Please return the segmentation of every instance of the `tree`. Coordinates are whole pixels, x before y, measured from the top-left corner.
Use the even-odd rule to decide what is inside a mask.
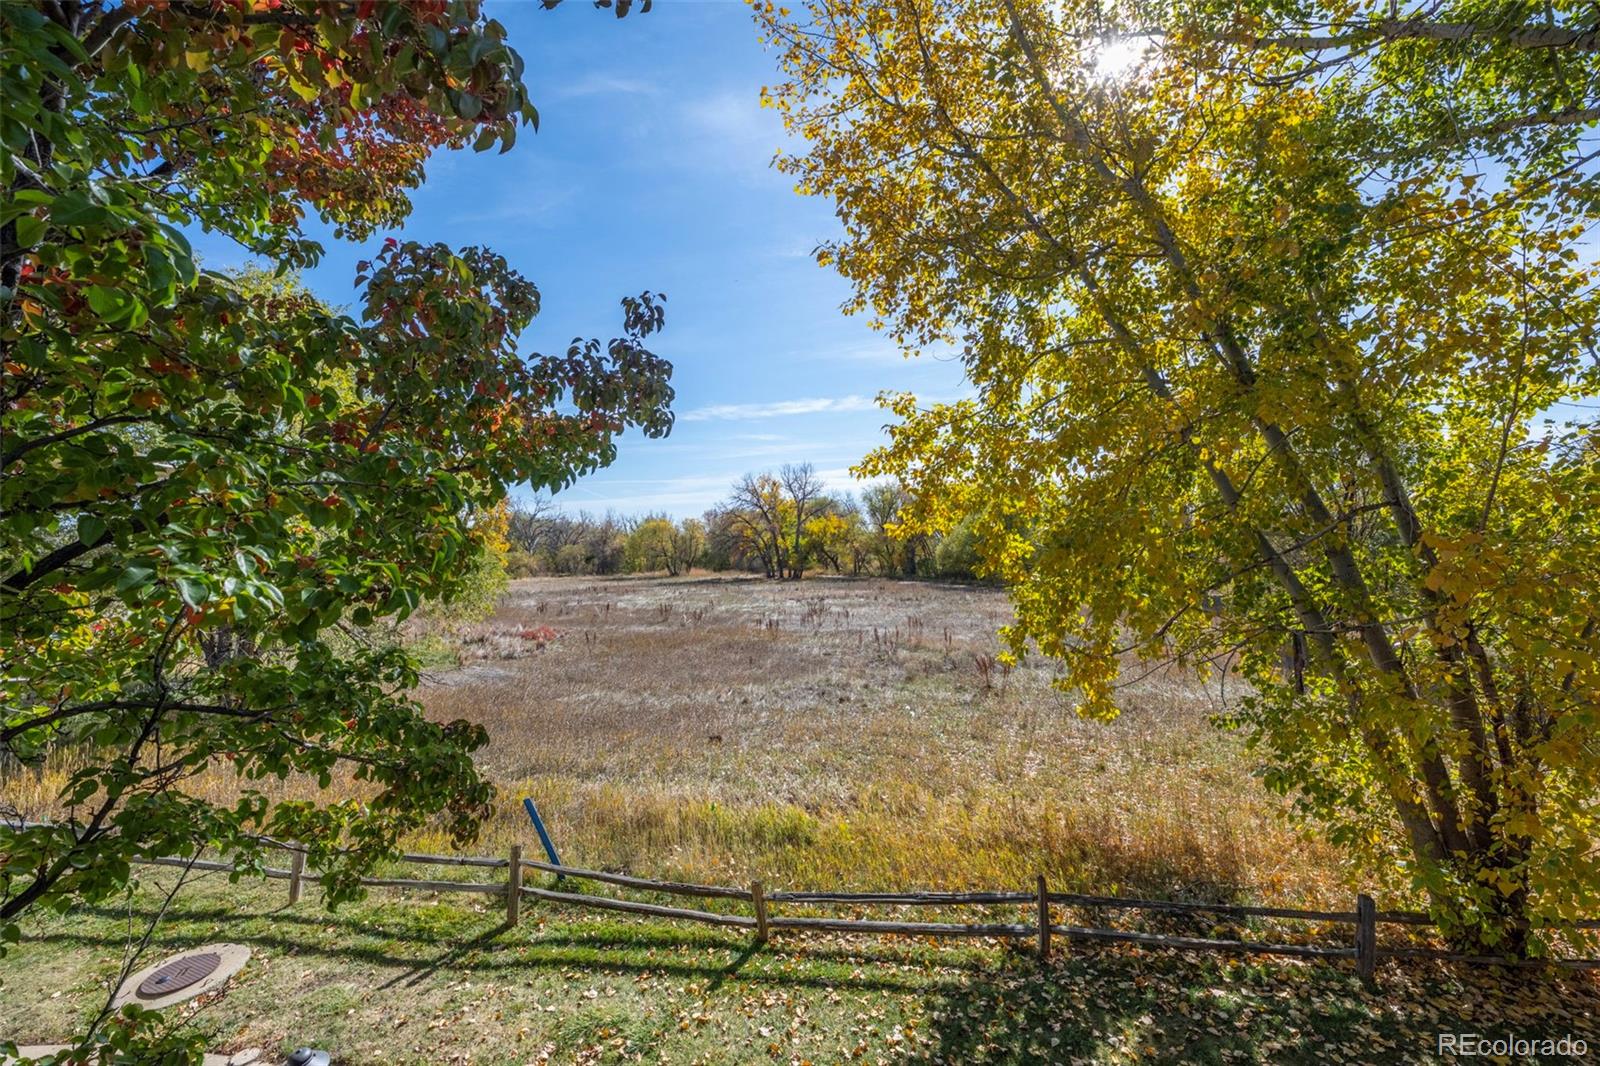
[[[939,578],[972,579],[978,576],[981,570],[981,560],[971,518],[966,518],[949,527],[938,540],[933,552],[933,571]]]
[[[916,577],[918,573],[919,557],[930,535],[901,522],[902,515],[910,506],[910,496],[903,483],[896,479],[875,482],[861,493],[867,521],[872,531],[873,549],[879,572],[886,576]]]
[[[864,523],[860,507],[848,493],[838,498],[823,498],[808,525],[807,535],[811,544],[809,551],[812,558],[818,559],[837,573],[848,573],[852,576],[860,576],[867,572],[872,560],[872,541]]]
[[[778,474],[745,475],[734,487],[730,500],[715,511],[711,523],[719,543],[730,541],[730,547],[718,547],[718,553],[758,559],[767,577],[800,580],[817,545],[811,522],[825,511],[828,500],[822,495],[823,485],[811,464],[786,464]]]
[[[552,550],[566,541],[557,541],[564,517],[549,497],[540,495],[510,509],[507,528],[507,539],[516,550],[530,554],[538,555]]]
[[[689,572],[700,562],[705,552],[707,539],[704,525],[698,519],[686,518],[679,521],[672,529],[669,539],[669,573],[675,576]]]
[[[1088,3],[819,0],[798,17],[757,9],[790,79],[768,96],[808,147],[784,163],[806,192],[835,199],[848,236],[822,252],[907,347],[938,339],[964,345],[976,398],[923,411],[902,395],[891,445],[863,463],[864,472],[902,476],[914,491],[906,526],[937,533],[969,514],[986,569],[1013,586],[1012,655],[1031,645],[1065,661],[1085,715],[1111,715],[1121,655],[1242,664],[1253,688],[1232,716],[1266,763],[1264,779],[1374,874],[1400,873],[1462,944],[1538,951],[1543,933],[1600,904],[1600,856],[1592,845],[1600,746],[1600,663],[1592,589],[1600,582],[1600,474],[1594,417],[1557,406],[1600,390],[1593,246],[1583,244],[1600,202],[1592,137],[1600,79],[1590,19],[1568,3],[1536,9],[1440,2],[1397,22],[1386,5],[1243,6],[1222,20],[1203,5],[1168,4],[1147,24]],[[1278,653],[1291,640],[1308,647],[1305,676],[1285,682]]]
[[[519,128],[534,121],[518,56],[475,2],[59,2],[0,6],[5,32],[0,278],[5,352],[3,430],[0,746],[25,764],[66,746],[84,757],[60,798],[73,817],[52,828],[0,828],[0,941],[27,909],[103,899],[128,882],[130,860],[224,850],[259,866],[259,832],[304,842],[334,904],[358,893],[358,878],[410,831],[430,822],[469,842],[492,794],[470,754],[487,739],[477,725],[430,722],[409,695],[417,666],[399,647],[352,646],[331,634],[459,598],[502,533],[499,511],[512,483],[553,490],[610,461],[625,426],[659,437],[670,429],[670,368],[643,344],[663,323],[659,296],[625,298],[622,335],[608,343],[578,340],[563,354],[520,356],[515,342],[540,308],[537,289],[493,251],[387,239],[359,268],[359,319],[333,313],[292,284],[261,285],[198,268],[179,227],[202,224],[284,269],[313,262],[321,250],[299,227],[309,211],[356,239],[403,221],[429,152],[439,147],[511,148]],[[271,804],[250,782],[297,773],[322,781],[348,771],[362,786],[360,802]],[[211,766],[231,766],[246,786],[238,804],[221,807],[184,790],[183,782]]]
[[[626,569],[635,572],[665,570],[669,576],[678,576],[690,570],[699,560],[705,548],[705,529],[697,519],[685,519],[678,523],[663,515],[645,517],[634,525],[627,537],[625,551]]]
[[[744,551],[759,559],[766,576],[770,578],[783,578],[788,573],[789,553],[787,535],[789,505],[781,482],[768,472],[759,476],[746,474],[734,487],[729,501],[721,510],[722,520],[735,532]]]
[[[799,464],[785,464],[780,471],[780,480],[787,495],[793,525],[790,576],[793,580],[801,580],[806,566],[807,554],[802,548],[808,518],[824,487],[810,463]]]

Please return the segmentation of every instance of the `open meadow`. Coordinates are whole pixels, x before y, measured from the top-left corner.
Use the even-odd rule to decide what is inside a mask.
[[[997,631],[1011,617],[1004,591],[985,586],[821,577],[798,583],[704,575],[691,577],[539,578],[514,581],[491,618],[453,631],[414,634],[431,665],[418,695],[431,718],[480,722],[492,739],[476,757],[500,792],[475,850],[498,855],[514,840],[538,848],[520,798],[534,798],[564,862],[661,878],[804,889],[1023,889],[1041,872],[1062,890],[1221,902],[1248,901],[1348,909],[1352,888],[1343,882],[1334,850],[1296,834],[1256,780],[1241,743],[1210,725],[1218,693],[1166,668],[1127,683],[1115,722],[1081,721],[1070,698],[1050,686],[1055,665],[1035,658],[1010,671],[999,663]],[[7,785],[18,808],[45,814],[74,760],[69,754]],[[252,783],[272,796],[336,800],[361,793],[346,774],[322,791],[311,781]],[[220,767],[185,786],[215,802],[232,802],[240,780]],[[417,850],[444,850],[445,838],[421,833],[409,843]]]
[[[431,716],[479,721],[493,738],[479,760],[504,793],[484,843],[494,849],[530,835],[518,798],[534,797],[566,862],[670,878],[822,889],[1025,888],[1038,873],[1071,888],[1202,899],[1265,898],[1343,904],[1333,852],[1295,838],[1256,782],[1239,744],[1209,726],[1212,695],[1166,670],[1127,686],[1121,718],[1110,724],[1078,720],[1070,699],[1050,687],[1053,665],[1037,660],[1009,672],[998,664],[997,631],[1011,616],[1004,592],[982,586],[825,578],[793,583],[715,577],[530,580],[514,582],[493,619],[463,634],[461,669],[438,674],[421,694]]]

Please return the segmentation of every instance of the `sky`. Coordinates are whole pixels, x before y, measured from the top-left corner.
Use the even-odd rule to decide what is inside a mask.
[[[799,196],[770,160],[787,139],[776,112],[759,107],[759,89],[779,80],[775,56],[761,46],[748,7],[738,0],[668,0],[623,19],[574,0],[550,12],[527,0],[489,0],[485,7],[527,62],[525,79],[540,115],[540,130],[523,129],[510,153],[441,152],[433,157],[402,237],[492,247],[541,288],[542,313],[522,340],[525,353],[560,351],[577,335],[607,339],[621,333],[620,297],[648,289],[666,294],[666,327],[649,345],[674,364],[676,425],[664,441],[631,432],[620,438],[618,460],[555,497],[563,509],[695,516],[725,497],[737,478],[790,463],[810,462],[836,492],[856,488],[847,469],[885,437],[889,415],[873,402],[880,390],[910,391],[926,402],[964,394],[962,365],[947,352],[907,359],[863,317],[841,314],[850,286],[811,257],[817,244],[843,234],[830,201]],[[386,232],[363,244],[339,241],[314,222],[307,229],[328,251],[303,280],[330,304],[355,304],[354,264],[377,249]],[[210,268],[243,266],[248,256],[215,235],[196,234],[196,249]]]

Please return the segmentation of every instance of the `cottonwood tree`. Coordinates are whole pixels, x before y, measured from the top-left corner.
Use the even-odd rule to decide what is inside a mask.
[[[873,550],[880,572],[887,576],[900,575],[912,578],[917,575],[919,554],[929,536],[901,523],[901,514],[909,508],[910,496],[903,484],[895,478],[874,483],[862,491],[862,498],[867,524],[871,527]]]
[[[824,485],[810,463],[786,464],[780,469],[779,479],[787,496],[787,501],[792,514],[790,520],[793,524],[790,577],[799,581],[803,576],[809,553],[803,550],[808,521],[817,511]]]
[[[790,505],[785,496],[782,481],[768,473],[760,475],[745,475],[734,487],[729,500],[719,511],[721,522],[734,531],[744,552],[758,558],[767,578],[782,578],[787,575],[789,566],[789,540],[788,536]]]
[[[687,573],[700,563],[705,553],[707,540],[704,524],[696,518],[684,518],[671,527],[668,538],[668,570],[672,576]]]
[[[644,346],[663,318],[655,295],[624,299],[623,333],[608,343],[580,340],[559,355],[519,355],[516,339],[539,310],[539,291],[494,251],[387,239],[359,267],[355,317],[333,313],[294,287],[250,285],[198,267],[181,228],[205,226],[280,268],[313,263],[321,250],[300,227],[308,213],[355,239],[402,222],[430,152],[439,148],[507,149],[536,116],[522,82],[523,62],[477,3],[58,1],[0,5],[4,28],[0,230],[4,360],[0,751],[27,764],[63,747],[75,752],[54,828],[0,827],[0,935],[14,939],[25,911],[105,898],[129,882],[131,861],[221,849],[258,864],[255,832],[303,841],[333,903],[357,893],[357,878],[411,830],[430,822],[469,842],[492,794],[471,760],[486,734],[468,722],[432,723],[409,696],[417,668],[401,649],[330,639],[335,630],[395,618],[463,590],[510,484],[556,489],[613,458],[615,434],[632,425],[655,437],[669,431],[670,368]],[[257,783],[297,775],[328,785],[336,773],[354,780],[335,803],[270,802]],[[238,775],[240,799],[218,805],[185,786],[207,768]]]
[[[626,544],[627,569],[634,571],[664,570],[671,576],[678,576],[689,571],[699,560],[705,549],[705,531],[699,520],[690,518],[676,523],[664,515],[654,515],[640,520],[629,533]]]
[[[767,577],[801,580],[817,543],[813,523],[831,504],[823,494],[824,485],[810,463],[784,465],[776,476],[769,471],[759,475],[747,474],[734,486],[729,500],[715,511],[710,524],[731,534],[738,554],[758,559]]]
[[[908,348],[936,340],[964,345],[976,398],[923,411],[902,395],[890,446],[866,460],[864,472],[902,476],[913,490],[907,528],[938,532],[969,514],[986,568],[1014,588],[1013,656],[1032,648],[1063,659],[1085,715],[1112,716],[1119,665],[1127,655],[1239,665],[1253,686],[1232,717],[1266,762],[1264,778],[1372,874],[1399,872],[1461,944],[1540,951],[1553,927],[1600,908],[1600,852],[1593,846],[1600,754],[1600,677],[1594,589],[1600,586],[1600,464],[1592,402],[1600,390],[1594,250],[1600,40],[1583,5],[1382,4],[1212,7],[1182,2],[1123,9],[1073,1],[816,0],[792,17],[765,4],[757,14],[789,77],[768,95],[807,148],[783,162],[806,192],[835,199],[848,235],[820,255],[856,284],[855,309],[872,309]],[[1297,640],[1308,649],[1300,678],[1280,675],[1280,649]]]

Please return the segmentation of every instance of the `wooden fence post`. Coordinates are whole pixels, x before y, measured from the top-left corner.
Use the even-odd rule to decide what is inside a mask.
[[[751,883],[751,893],[754,906],[756,922],[756,939],[758,944],[765,943],[768,938],[768,922],[767,903],[762,882],[757,880]]]
[[[1363,892],[1357,896],[1357,920],[1355,940],[1356,959],[1358,974],[1364,986],[1369,990],[1375,989],[1376,935],[1376,911],[1374,899]]]
[[[1037,913],[1038,929],[1037,936],[1039,956],[1041,960],[1049,959],[1051,952],[1051,918],[1046,878],[1041,873],[1037,878]]]
[[[288,902],[291,906],[299,902],[302,892],[303,880],[306,858],[304,851],[297,848],[291,852]]]
[[[522,848],[520,844],[512,844],[510,848],[506,897],[506,926],[516,926],[519,920],[522,883]]]

